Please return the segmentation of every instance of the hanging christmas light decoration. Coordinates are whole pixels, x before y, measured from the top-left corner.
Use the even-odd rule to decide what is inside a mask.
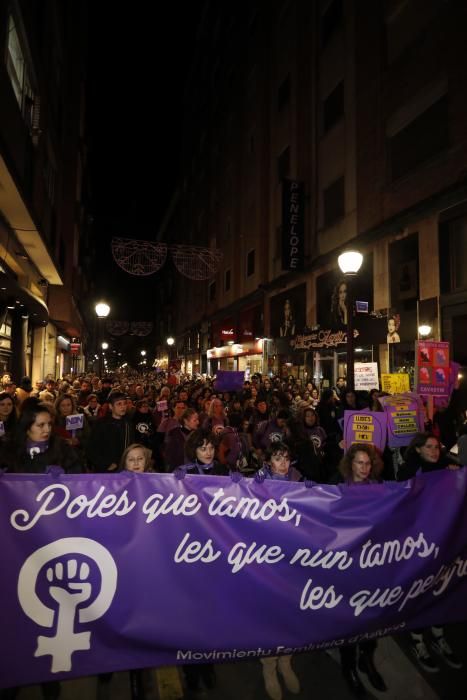
[[[128,321],[122,321],[108,320],[106,323],[106,328],[109,333],[114,336],[121,336],[127,333],[129,329],[130,325]]]
[[[166,260],[168,251],[170,251],[175,267],[181,274],[190,279],[199,281],[211,279],[217,273],[223,254],[219,249],[214,249],[197,246],[191,246],[179,244],[168,246],[164,243],[154,243],[149,241],[115,238],[112,241],[112,252],[115,262],[128,273],[137,276],[147,276],[155,273],[162,267]]]
[[[153,322],[130,322],[130,334],[135,335],[141,337],[149,335],[153,329]]]
[[[145,276],[153,274],[159,270],[165,262],[167,255],[167,246],[163,243],[155,243],[147,241],[119,238],[113,238],[111,247],[114,260],[123,270],[130,274],[137,276]]]
[[[221,250],[184,245],[173,245],[170,248],[173,261],[178,271],[186,277],[198,281],[211,279],[217,272],[221,260],[223,256]]]

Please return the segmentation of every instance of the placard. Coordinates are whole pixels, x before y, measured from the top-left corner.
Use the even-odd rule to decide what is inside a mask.
[[[376,362],[362,363],[354,362],[354,385],[356,390],[364,390],[369,391],[372,389],[379,389],[378,366]]]
[[[82,429],[84,424],[84,414],[74,414],[66,417],[66,427],[65,425],[67,431],[74,431]]]
[[[444,396],[449,396],[450,365],[449,356],[449,343],[437,341],[416,341],[415,391],[421,395]]]
[[[411,441],[415,434],[424,430],[424,416],[423,407],[420,398],[415,394],[411,392],[392,396],[380,397],[379,400],[384,407],[387,419],[388,447],[393,448],[407,446]]]
[[[381,388],[383,392],[390,394],[398,394],[410,391],[410,379],[408,374],[398,373],[383,373],[381,376]]]
[[[344,413],[344,437],[345,449],[349,449],[352,444],[359,443],[373,445],[382,452],[386,446],[387,419],[384,412],[356,411],[346,411]]]

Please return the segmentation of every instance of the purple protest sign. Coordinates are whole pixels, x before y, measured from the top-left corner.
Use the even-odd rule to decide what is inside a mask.
[[[43,475],[3,475],[0,479],[0,549],[4,563],[0,580],[1,629],[8,631],[0,636],[0,687],[157,665],[229,661],[330,647],[405,630],[467,618],[467,470],[443,471],[419,476],[407,483],[325,486],[268,480],[262,483],[244,479],[236,483],[227,477],[190,475],[180,480],[169,474]]]
[[[245,380],[245,373],[242,371],[230,371],[218,370],[216,376],[214,387],[217,391],[241,391]]]
[[[383,397],[378,398],[386,411],[387,423],[388,447],[393,448],[407,446],[411,441],[415,434],[424,430],[424,418],[420,398],[415,394],[410,392]]]
[[[381,412],[371,412],[366,409],[361,411],[344,411],[344,442],[347,449],[354,443],[359,443],[372,444],[382,452],[386,444],[386,434],[387,430],[386,426],[387,420],[385,414]]]

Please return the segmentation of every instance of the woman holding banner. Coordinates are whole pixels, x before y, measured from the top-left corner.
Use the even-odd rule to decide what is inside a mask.
[[[377,644],[376,640],[369,640],[355,644],[350,644],[340,649],[342,673],[352,693],[359,697],[365,697],[366,693],[357,671],[357,654],[358,656],[358,669],[366,674],[372,686],[377,690],[383,692],[387,690],[386,683],[374,664],[374,655]],[[348,450],[339,464],[339,470],[342,478],[348,485],[362,485],[380,481],[383,468],[383,463],[374,447],[370,445],[354,443]]]
[[[175,469],[174,474],[177,478],[184,478],[185,474],[210,475],[219,475],[228,476],[228,469],[214,460],[217,440],[214,434],[208,430],[202,428],[193,431],[188,437],[185,444],[185,456],[188,463]],[[210,663],[203,663],[199,664],[184,664],[183,668],[188,689],[192,694],[202,691],[201,685],[202,681],[207,689],[213,688],[216,684],[216,678],[214,665]]]
[[[419,474],[445,469],[455,470],[459,469],[459,464],[456,464],[454,458],[448,455],[442,455],[441,445],[437,437],[430,433],[418,433],[413,438],[405,453],[405,461],[398,471],[397,477],[399,481],[407,480]],[[439,671],[439,667],[436,661],[430,653],[429,649],[424,639],[424,630],[420,629],[410,632],[410,649],[420,667],[427,672],[434,673]],[[430,649],[448,665],[457,669],[462,668],[462,663],[452,650],[444,635],[444,628],[440,626],[431,626],[431,632]]]

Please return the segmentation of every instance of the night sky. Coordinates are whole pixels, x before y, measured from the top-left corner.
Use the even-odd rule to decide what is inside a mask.
[[[91,3],[88,81],[88,132],[90,143],[93,230],[97,253],[96,292],[107,299],[112,308],[112,317],[130,320],[153,319],[151,304],[152,292],[157,282],[157,274],[144,278],[137,278],[122,271],[112,259],[111,240],[114,236],[154,241],[156,233],[176,184],[180,157],[183,110],[183,89],[195,46],[197,26],[202,13],[203,0],[193,0],[187,5],[157,5],[157,19],[150,21],[147,3],[137,2],[121,6],[113,2]],[[156,174],[146,177],[147,170]]]

